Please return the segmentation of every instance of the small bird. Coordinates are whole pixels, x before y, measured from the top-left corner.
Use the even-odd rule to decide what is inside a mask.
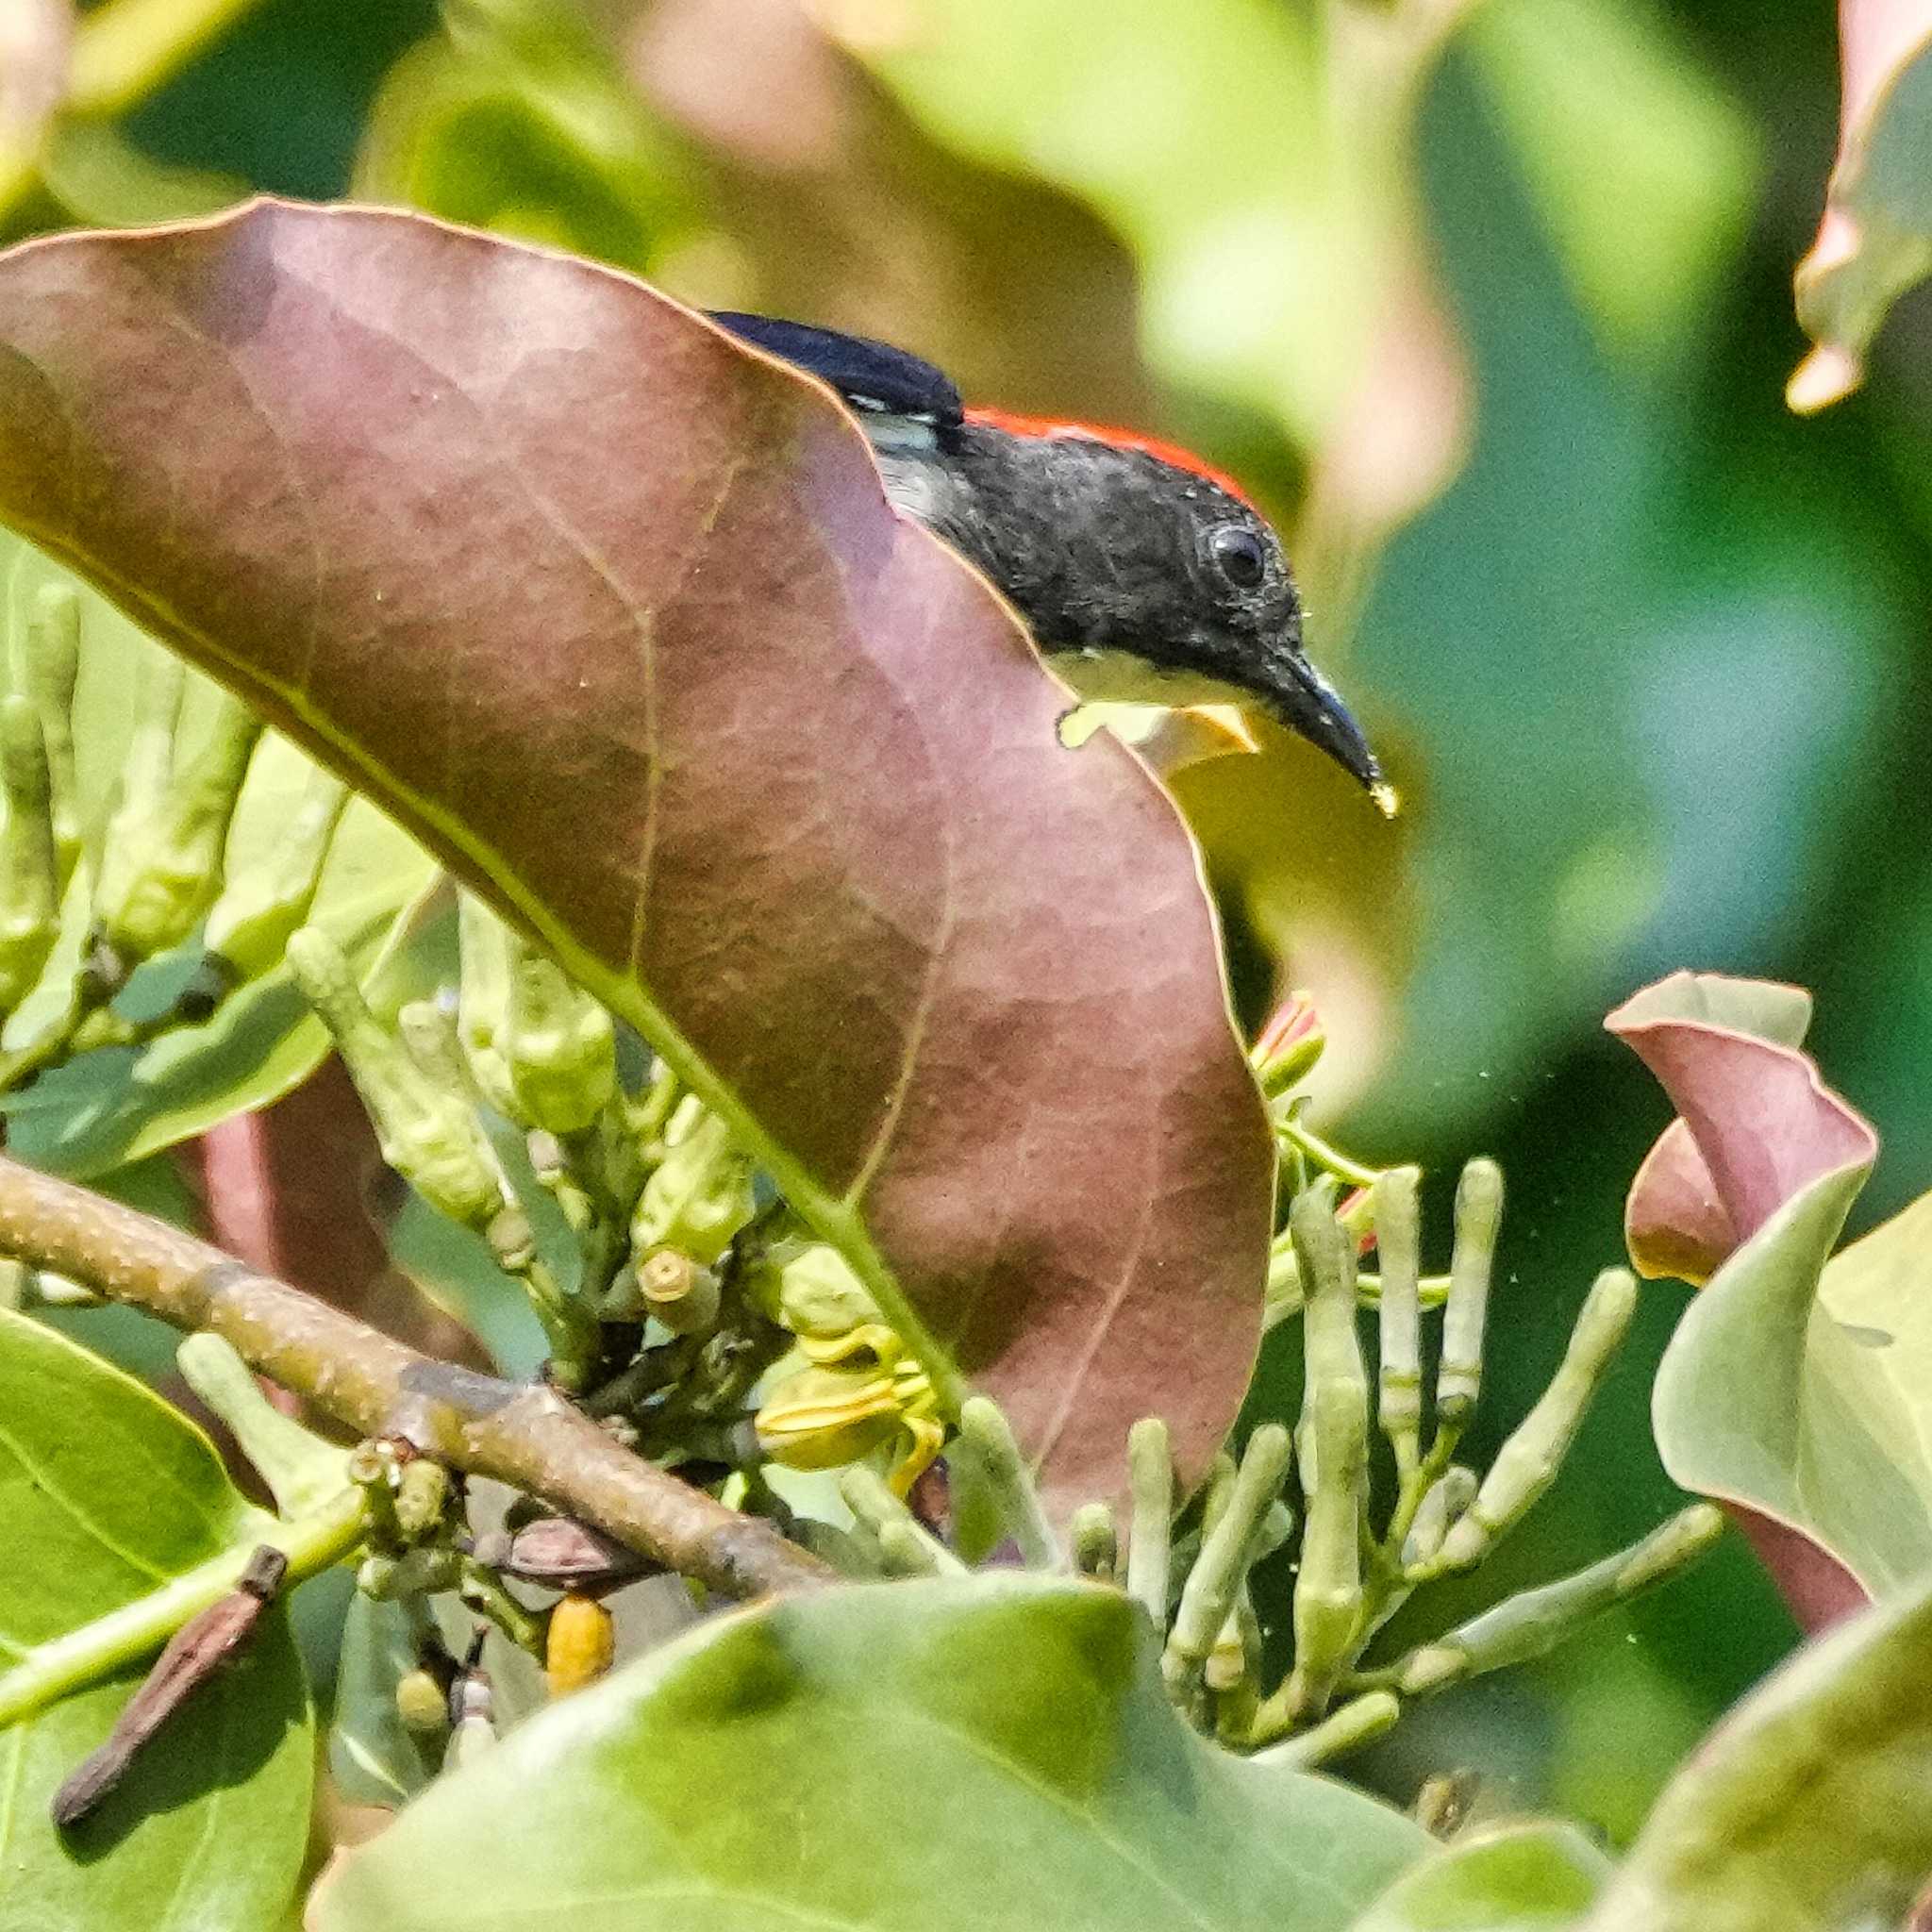
[[[1257,707],[1338,761],[1391,814],[1395,798],[1353,716],[1304,652],[1300,598],[1278,536],[1231,479],[1186,450],[1127,431],[966,408],[954,382],[929,362],[885,343],[783,319],[715,310],[709,320],[740,339],[824,381],[850,407],[872,444],[889,497],[899,510],[926,525],[985,574],[1023,616],[1054,668],[1081,697],[1176,707],[1216,703]]]

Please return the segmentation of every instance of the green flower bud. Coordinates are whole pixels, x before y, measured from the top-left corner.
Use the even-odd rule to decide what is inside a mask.
[[[1323,1708],[1349,1656],[1362,1612],[1361,1521],[1367,1473],[1368,1387],[1356,1327],[1356,1259],[1353,1245],[1333,1215],[1331,1193],[1325,1184],[1302,1195],[1291,1208],[1291,1232],[1310,1294],[1305,1315],[1305,1391],[1297,1439],[1307,1513],[1294,1599],[1295,1661],[1293,1698],[1304,1716]]]
[[[858,1328],[882,1322],[875,1301],[838,1250],[820,1242],[786,1241],[775,1245],[745,1271],[742,1285],[747,1300],[770,1319],[807,1340],[833,1340]]]
[[[0,1016],[12,1012],[39,982],[58,936],[60,880],[52,817],[49,768],[40,715],[29,699],[10,695],[0,703],[0,787],[4,787],[6,812],[4,829],[0,829]]]
[[[706,1266],[715,1262],[755,1212],[751,1161],[732,1142],[726,1123],[708,1111],[667,1155],[644,1185],[632,1225],[632,1245],[640,1254],[672,1246]]]
[[[1158,1634],[1167,1629],[1174,1484],[1168,1424],[1160,1418],[1148,1416],[1132,1424],[1127,1440],[1132,1515],[1127,1555],[1126,1584],[1127,1593],[1142,1606]]]
[[[47,583],[38,591],[27,625],[25,683],[39,714],[50,780],[50,813],[57,861],[58,893],[62,895],[81,855],[82,844],[72,719],[73,703],[79,667],[80,633],[80,599],[70,586]]]
[[[717,1274],[674,1248],[659,1248],[644,1258],[636,1271],[642,1308],[676,1334],[700,1334],[716,1323],[720,1302],[720,1286]]]
[[[297,982],[328,1028],[372,1118],[383,1157],[440,1211],[465,1225],[483,1231],[506,1206],[506,1193],[494,1159],[466,1097],[431,1078],[417,1059],[375,1021],[339,944],[319,928],[309,925],[291,935],[286,954]]]
[[[177,774],[172,766],[185,679],[178,661],[158,656],[148,663],[135,738],[125,772],[121,802],[108,824],[94,904],[101,940],[124,961],[137,963],[185,940],[220,893],[226,834],[263,724],[239,699],[220,694],[208,741],[191,765]]]
[[[283,958],[290,937],[308,919],[331,842],[351,795],[345,784],[319,768],[309,774],[301,801],[272,855],[229,881],[208,913],[205,942],[208,953],[224,963],[224,977],[231,984],[244,984],[273,970]]]
[[[1419,1313],[1419,1222],[1417,1197],[1421,1173],[1413,1167],[1396,1167],[1382,1174],[1374,1190],[1374,1216],[1382,1259],[1382,1289],[1379,1307],[1380,1356],[1378,1422],[1394,1451],[1399,1470],[1406,1473],[1416,1464],[1422,1416],[1422,1378]]]
[[[1625,1270],[1610,1269],[1600,1274],[1577,1319],[1563,1362],[1539,1402],[1500,1448],[1472,1504],[1447,1532],[1438,1561],[1444,1571],[1467,1568],[1480,1560],[1494,1541],[1515,1524],[1552,1484],[1608,1365],[1622,1342],[1636,1309],[1638,1293],[1635,1277]]]
[[[1119,1556],[1118,1536],[1111,1507],[1102,1501],[1081,1505],[1071,1520],[1069,1533],[1076,1572],[1103,1581],[1113,1581]]]
[[[431,1672],[420,1667],[406,1674],[398,1680],[394,1694],[397,1712],[407,1729],[420,1735],[438,1735],[449,1727],[448,1693]]]
[[[508,1000],[498,1041],[520,1117],[530,1125],[559,1136],[588,1129],[617,1092],[614,1024],[608,1010],[568,978],[555,962],[515,934],[508,935]]]
[[[491,1107],[508,1118],[514,1118],[519,1108],[502,1047],[509,997],[509,934],[496,915],[473,893],[458,891],[458,941],[460,963],[458,1033],[475,1082]]]
[[[1265,1094],[1272,1099],[1288,1091],[1310,1073],[1324,1052],[1327,1041],[1311,995],[1305,991],[1294,991],[1268,1022],[1250,1052],[1250,1062]]]
[[[1457,1429],[1467,1423],[1475,1407],[1480,1389],[1484,1327],[1503,1202],[1503,1174],[1494,1161],[1479,1158],[1467,1163],[1460,1178],[1455,1204],[1455,1240],[1437,1382],[1437,1418],[1440,1425]]]
[[[420,1456],[403,1465],[395,1495],[395,1519],[402,1534],[412,1541],[427,1537],[441,1525],[452,1493],[448,1471],[440,1463]]]

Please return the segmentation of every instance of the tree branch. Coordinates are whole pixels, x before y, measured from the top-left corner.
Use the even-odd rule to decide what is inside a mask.
[[[0,1252],[89,1286],[107,1298],[145,1310],[182,1329],[211,1331],[226,1339],[251,1366],[363,1436],[398,1433],[454,1469],[501,1480],[610,1534],[628,1547],[732,1597],[753,1596],[832,1581],[832,1571],[759,1520],[741,1515],[630,1453],[552,1389],[494,1378],[425,1357],[294,1288],[143,1214],[0,1157]]]

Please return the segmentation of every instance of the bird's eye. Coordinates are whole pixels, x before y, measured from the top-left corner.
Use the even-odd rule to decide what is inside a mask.
[[[1211,554],[1222,574],[1235,587],[1245,590],[1257,588],[1266,576],[1266,556],[1260,540],[1253,531],[1238,524],[1229,524],[1216,529],[1210,540]]]

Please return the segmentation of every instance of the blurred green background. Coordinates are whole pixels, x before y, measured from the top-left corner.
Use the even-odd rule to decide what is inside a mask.
[[[765,308],[889,336],[945,362],[975,397],[1158,427],[1237,471],[1293,535],[1320,658],[1382,744],[1409,808],[1392,828],[1303,746],[1191,767],[1174,784],[1208,849],[1248,1019],[1291,984],[1312,988],[1331,1028],[1324,1119],[1365,1157],[1420,1158],[1444,1186],[1468,1153],[1498,1154],[1511,1182],[1483,1452],[1535,1396],[1594,1270],[1619,1257],[1622,1191],[1667,1110],[1640,1067],[1598,1030],[1607,1008],[1678,965],[1803,980],[1820,998],[1813,1044],[1829,1076],[1880,1125],[1887,1149],[1859,1228],[1932,1184],[1932,893],[1920,804],[1932,783],[1926,478],[1918,417],[1932,368],[1922,305],[1900,311],[1863,394],[1816,422],[1786,413],[1782,383],[1803,352],[1789,278],[1816,225],[1838,113],[1832,9],[1712,0],[142,0],[155,49],[179,33],[179,67],[126,114],[58,123],[40,175],[14,183],[8,232],[199,211],[253,190],[407,202],[610,258],[698,303]],[[1423,1707],[1362,1770],[1403,1792],[1428,1768],[1482,1763],[1497,1805],[1556,1803],[1624,1836],[1691,1739],[1792,1641],[1776,1596],[1735,1543],[1701,1572],[1549,1661]],[[1557,1492],[1470,1590],[1486,1598],[1642,1534],[1674,1501],[1648,1441],[1647,1384],[1685,1291],[1661,1283]]]

